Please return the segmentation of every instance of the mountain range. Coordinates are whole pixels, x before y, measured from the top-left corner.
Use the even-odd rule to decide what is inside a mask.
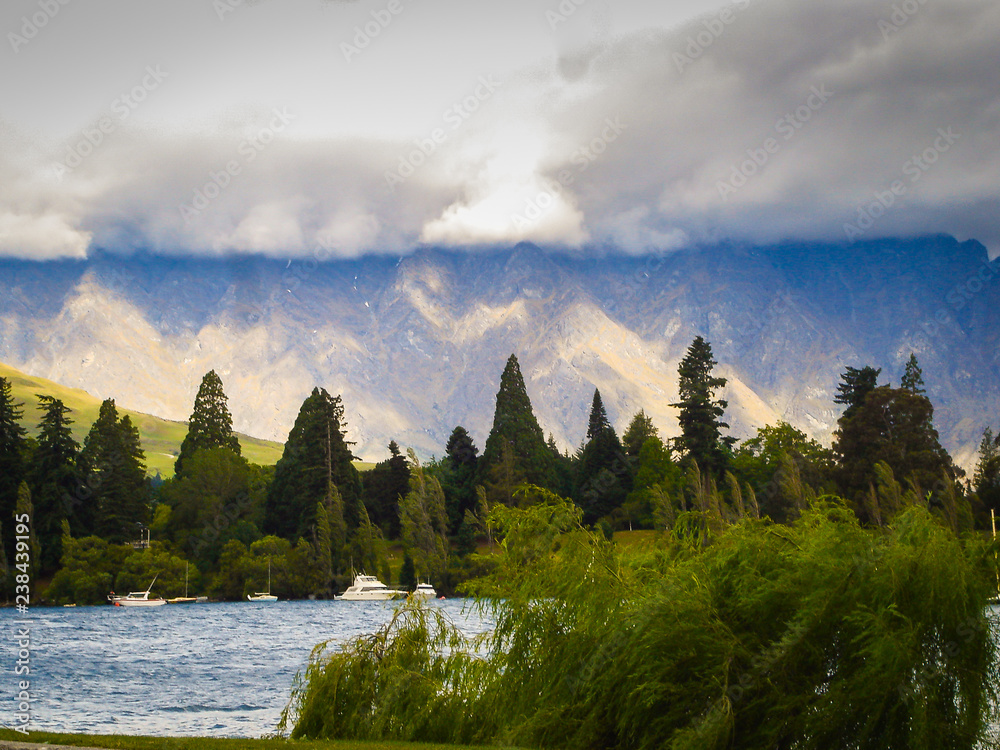
[[[921,364],[942,442],[960,464],[970,468],[984,427],[1000,428],[1000,267],[978,242],[935,236],[837,245],[790,244],[767,247],[727,245],[640,256],[562,254],[527,244],[487,251],[453,251],[425,248],[401,257],[373,256],[349,260],[277,260],[251,256],[211,258],[94,254],[84,261],[0,261],[0,360],[22,371],[117,400],[118,405],[172,420],[186,420],[203,373],[215,368],[223,380],[238,431],[283,442],[302,401],[316,385],[343,396],[349,436],[359,457],[380,461],[391,438],[424,456],[441,455],[453,426],[464,425],[482,449],[490,427],[500,373],[510,352],[517,353],[539,423],[563,447],[573,451],[585,435],[592,392],[598,386],[614,425],[622,430],[636,411],[644,408],[664,436],[676,435],[677,364],[696,334],[708,338],[726,385],[731,434],[747,438],[761,425],[785,420],[828,445],[841,409],[832,401],[846,365],[882,367],[882,381],[897,384],[911,351]]]

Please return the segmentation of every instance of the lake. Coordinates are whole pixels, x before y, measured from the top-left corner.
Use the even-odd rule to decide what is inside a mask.
[[[3,695],[0,724],[11,725],[16,687],[13,673],[16,661],[15,620],[30,622],[30,675],[15,679],[30,679],[33,697],[31,729],[47,731],[144,735],[257,737],[273,731],[289,698],[294,675],[305,667],[314,645],[326,640],[341,642],[360,634],[371,633],[389,620],[396,604],[391,602],[281,601],[274,603],[209,603],[140,608],[109,607],[34,608],[23,618],[12,609],[0,610],[4,633]],[[428,606],[441,607],[464,631],[475,635],[491,625],[482,621],[466,599],[432,601]]]
[[[20,619],[31,623],[30,680],[33,697],[31,729],[48,731],[142,735],[256,737],[273,732],[290,695],[294,675],[305,667],[313,647],[324,640],[343,641],[375,630],[391,618],[394,602],[282,601],[275,603],[234,602],[163,606],[149,609],[113,607],[33,608],[25,619],[9,608],[0,610],[4,636],[0,725],[11,725],[16,686],[13,673],[18,651],[13,637]],[[467,599],[431,601],[428,606],[441,607],[467,634],[479,634],[493,625],[480,617]],[[994,737],[1000,735],[1000,727],[994,726]]]

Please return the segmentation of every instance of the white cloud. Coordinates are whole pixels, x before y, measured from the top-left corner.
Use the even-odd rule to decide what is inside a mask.
[[[191,39],[190,47],[158,41],[141,25],[151,11],[131,6],[116,16],[101,2],[71,19],[71,5],[0,73],[0,81],[11,86],[0,141],[0,254],[27,257],[80,256],[89,246],[182,253],[254,252],[299,257],[331,244],[338,255],[404,251],[422,242],[461,245],[531,241],[564,245],[613,245],[631,253],[713,241],[848,240],[847,225],[859,225],[864,238],[944,232],[977,239],[1000,253],[1000,76],[1000,7],[985,0],[916,4],[914,13],[893,19],[893,7],[866,1],[772,0],[742,2],[667,31],[692,6],[665,11],[634,0],[584,6],[553,31],[537,2],[413,4],[349,65],[331,40],[379,5],[375,2],[320,4],[297,0],[285,16],[279,3],[250,4],[220,21],[201,4],[181,1],[164,15],[161,31],[165,40]],[[80,165],[57,182],[51,167],[149,64],[170,74]],[[404,182],[390,192],[384,176],[438,127],[447,137]],[[289,108],[296,120],[250,159],[241,146],[277,108]],[[193,218],[179,211],[234,159],[240,172]],[[493,74],[503,84],[454,128],[445,115]],[[86,43],[100,54],[78,54],[79,68],[66,73],[63,58]],[[2,11],[16,22],[33,5],[17,0]],[[521,29],[522,45],[495,41]],[[612,141],[604,137],[612,120],[621,124]],[[958,134],[945,145],[939,131]]]
[[[89,232],[77,231],[64,217],[53,214],[35,215],[20,215],[8,212],[0,212],[0,256],[15,257],[28,257],[40,260],[47,260],[65,257],[78,258],[86,257],[91,237]]]

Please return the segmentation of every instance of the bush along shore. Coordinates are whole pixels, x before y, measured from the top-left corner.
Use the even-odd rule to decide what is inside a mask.
[[[511,743],[531,747],[586,748],[767,748],[904,748],[932,750],[982,747],[997,708],[996,616],[986,604],[995,587],[994,546],[975,535],[960,536],[919,504],[903,508],[886,527],[864,528],[844,501],[830,496],[816,500],[789,526],[749,517],[729,525],[710,511],[688,511],[653,546],[625,551],[580,525],[581,513],[572,503],[537,489],[533,504],[521,509],[496,508],[491,518],[503,543],[493,573],[469,585],[496,620],[496,629],[478,641],[469,640],[435,610],[407,604],[379,633],[357,638],[344,648],[321,643],[297,683],[280,727],[294,738],[398,739],[454,743]]]

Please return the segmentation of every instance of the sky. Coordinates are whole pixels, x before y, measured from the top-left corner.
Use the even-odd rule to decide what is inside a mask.
[[[0,257],[47,259],[84,257],[97,251],[221,256],[248,253],[287,258],[404,254],[426,244],[474,251],[526,241],[568,252],[640,254],[723,243],[842,242],[943,233],[984,243],[994,257],[1000,253],[1000,7],[994,0],[896,0],[881,2],[797,0],[493,0],[3,0],[0,20]]]

